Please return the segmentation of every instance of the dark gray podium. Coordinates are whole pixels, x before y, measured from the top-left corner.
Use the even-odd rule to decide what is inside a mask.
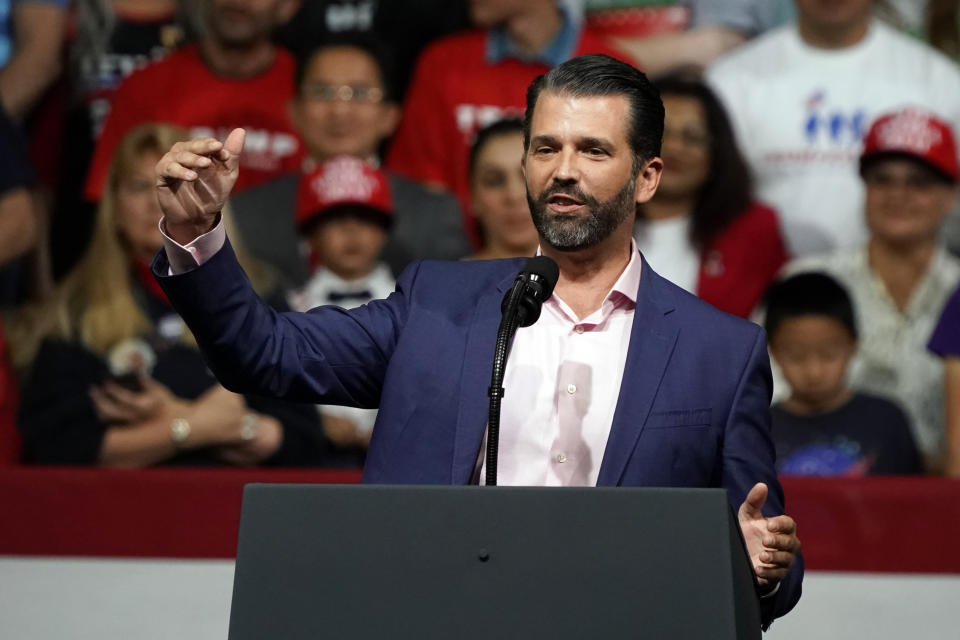
[[[723,489],[443,487],[298,485],[248,485],[244,493],[229,635],[229,640],[360,639],[575,639],[654,638],[719,640],[760,637],[760,614],[753,576],[738,527]]]

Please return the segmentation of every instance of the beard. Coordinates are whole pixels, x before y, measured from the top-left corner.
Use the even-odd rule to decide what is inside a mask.
[[[575,184],[567,186],[556,184],[546,189],[534,198],[527,186],[527,198],[534,225],[543,240],[555,248],[564,251],[574,251],[594,246],[607,238],[630,216],[636,213],[634,194],[636,178],[632,176],[619,192],[609,200],[602,202],[580,190]],[[582,202],[587,211],[586,215],[579,213],[568,214],[552,212],[547,207],[547,202],[550,197],[557,194],[564,194]]]

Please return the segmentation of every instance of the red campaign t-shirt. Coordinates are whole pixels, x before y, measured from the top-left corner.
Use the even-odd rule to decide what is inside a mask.
[[[278,49],[275,61],[270,68],[256,77],[240,80],[217,76],[204,64],[195,45],[190,45],[131,75],[122,83],[116,93],[102,133],[98,140],[87,178],[85,197],[94,203],[101,197],[113,151],[130,129],[146,122],[161,122],[187,128],[191,137],[212,136],[223,140],[232,128],[244,127],[247,134],[236,191],[262,183],[280,174],[298,170],[302,160],[302,146],[288,115],[288,105],[294,94],[294,59],[288,52]]]
[[[546,64],[507,59],[492,65],[486,61],[487,31],[473,30],[439,40],[426,49],[418,62],[404,108],[403,119],[392,142],[386,165],[389,169],[421,182],[438,183],[445,186],[458,197],[465,212],[469,211],[469,149],[476,131],[491,122],[506,117],[522,117],[525,109],[526,90],[532,80],[550,69]],[[588,30],[584,30],[575,54],[604,53],[623,60],[630,59]]]

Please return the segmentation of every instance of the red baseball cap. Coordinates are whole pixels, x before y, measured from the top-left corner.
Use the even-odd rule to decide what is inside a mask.
[[[954,183],[960,181],[960,167],[958,167],[957,148],[952,127],[946,122],[926,111],[916,108],[906,108],[899,111],[883,115],[872,124],[864,140],[864,147],[860,160],[861,173],[870,162],[883,156],[896,155],[913,157],[931,167]]]
[[[338,156],[320,165],[301,179],[298,192],[296,220],[301,229],[321,216],[350,208],[373,213],[373,219],[388,228],[392,222],[393,204],[387,176],[380,170],[367,162],[352,156]]]

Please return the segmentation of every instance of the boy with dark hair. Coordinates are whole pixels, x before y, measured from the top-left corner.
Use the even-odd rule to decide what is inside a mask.
[[[895,404],[882,398],[852,391],[846,381],[847,368],[857,348],[857,330],[852,303],[846,291],[833,279],[824,273],[808,272],[788,278],[772,287],[768,294],[765,326],[772,355],[779,365],[792,390],[789,399],[772,406],[773,432],[777,453],[777,471],[785,475],[860,475],[917,473],[922,469],[905,414]]]

